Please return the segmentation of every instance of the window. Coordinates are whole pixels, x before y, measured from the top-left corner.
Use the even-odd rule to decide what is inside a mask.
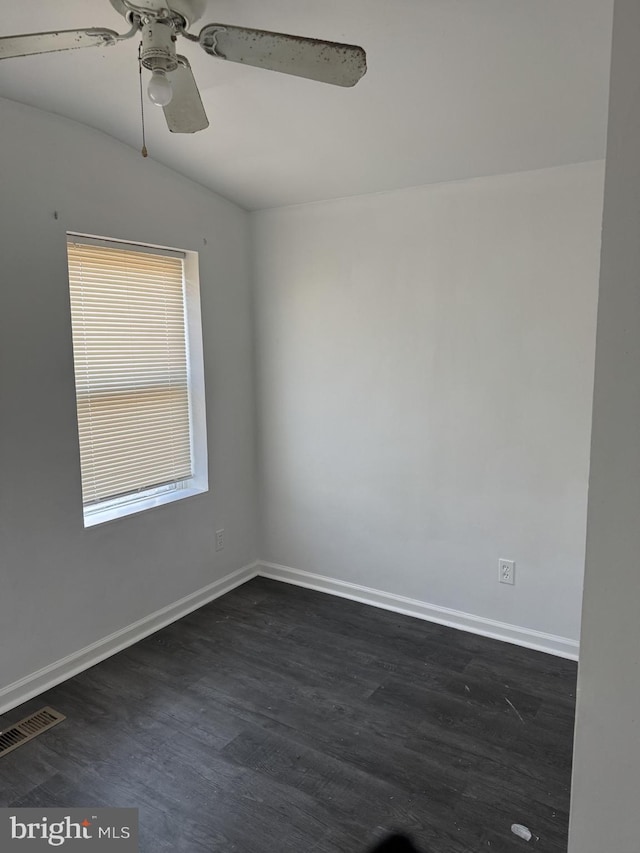
[[[196,254],[69,234],[67,242],[84,519],[85,527],[207,490],[203,370]]]

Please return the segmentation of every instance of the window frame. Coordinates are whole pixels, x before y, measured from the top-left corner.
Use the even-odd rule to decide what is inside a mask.
[[[141,253],[181,255],[183,264],[183,292],[185,315],[185,339],[187,362],[187,382],[190,424],[190,444],[192,467],[192,477],[126,495],[105,499],[93,504],[82,504],[84,528],[88,528],[113,520],[135,514],[208,491],[208,463],[205,385],[200,294],[199,259],[198,252],[135,241],[66,231],[66,241],[137,251]],[[80,433],[78,425],[78,448],[80,444]],[[74,361],[74,385],[76,385]]]

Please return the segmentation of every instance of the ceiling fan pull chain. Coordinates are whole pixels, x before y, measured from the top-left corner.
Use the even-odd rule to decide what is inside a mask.
[[[142,60],[141,56],[142,52],[142,40],[139,45],[138,55],[139,71],[139,84],[140,100],[141,114],[142,136],[142,145],[141,154],[145,159],[148,155],[146,144],[145,132],[144,109],[144,101],[142,77]]]

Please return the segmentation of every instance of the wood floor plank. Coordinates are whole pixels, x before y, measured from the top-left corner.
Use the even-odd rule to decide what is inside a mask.
[[[0,729],[47,703],[60,710],[68,720],[0,760],[0,806],[124,806],[140,808],[141,853],[169,850],[173,853],[362,853],[391,830],[407,831],[429,853],[517,853],[527,846],[510,832],[512,822],[525,823],[539,839],[535,848],[546,853],[566,853],[576,668],[575,663],[306,589],[257,578],[1,718]]]

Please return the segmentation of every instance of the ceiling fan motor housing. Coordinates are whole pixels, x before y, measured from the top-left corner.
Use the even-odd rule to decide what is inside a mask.
[[[182,19],[187,28],[202,16],[206,7],[206,0],[109,0],[117,12],[125,17],[130,21],[134,12],[141,18],[148,16],[157,18],[166,16],[167,12]]]
[[[176,33],[170,21],[151,20],[144,23],[141,30],[142,40],[141,62],[144,67],[152,71],[157,70],[168,72],[174,71],[178,65],[175,43],[176,39]]]

